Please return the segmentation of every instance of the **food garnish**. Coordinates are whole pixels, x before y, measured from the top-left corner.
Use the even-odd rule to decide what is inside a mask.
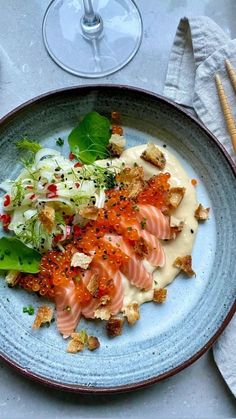
[[[44,305],[40,307],[39,306],[36,317],[32,326],[33,329],[37,329],[41,327],[42,325],[47,324],[51,322],[53,317],[53,311],[51,307]]]
[[[146,150],[141,154],[141,158],[146,161],[152,163],[152,164],[160,169],[164,169],[166,162],[165,156],[164,155],[160,149],[155,145],[153,143],[149,143],[147,146]]]
[[[191,277],[195,275],[195,273],[192,268],[192,259],[191,255],[187,255],[185,256],[176,258],[173,264],[173,266],[181,270]]]
[[[204,221],[208,219],[210,208],[206,208],[201,204],[199,204],[196,210],[194,216],[195,214],[195,218],[199,221]]]
[[[91,112],[85,116],[76,128],[73,129],[68,138],[69,143],[71,152],[82,162],[88,164],[94,163],[96,159],[101,158],[105,158],[109,156],[107,149],[108,143],[111,136],[110,127],[110,123],[109,119],[101,115],[96,112]]]
[[[161,303],[161,304],[165,302],[166,301],[167,293],[167,289],[163,288],[159,288],[161,289],[154,289],[153,300],[153,301],[157,303]]]
[[[35,250],[28,247],[18,239],[13,237],[2,237],[0,240],[0,269],[9,270],[14,270],[22,272],[31,273],[38,273],[40,266],[41,257],[40,253]]]

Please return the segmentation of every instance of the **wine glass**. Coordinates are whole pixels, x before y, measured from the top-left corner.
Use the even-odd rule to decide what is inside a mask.
[[[46,48],[52,59],[61,67],[74,75],[91,78],[103,77],[115,72],[127,64],[135,55],[140,45],[142,37],[142,20],[138,9],[133,0],[93,0],[70,0],[52,0],[46,11],[43,22],[43,37]]]

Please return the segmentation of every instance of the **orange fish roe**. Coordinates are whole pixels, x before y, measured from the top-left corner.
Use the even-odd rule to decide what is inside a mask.
[[[81,305],[85,305],[90,302],[91,298],[92,300],[92,296],[90,293],[87,289],[85,285],[84,285],[82,280],[80,280],[75,282],[76,294],[77,298]]]
[[[191,178],[191,184],[194,186],[196,186],[198,182],[197,181],[197,180],[193,178],[192,180]]]
[[[113,279],[107,279],[106,277],[102,276],[99,279],[98,286],[98,290],[97,297],[100,298],[106,295],[107,295],[112,298],[114,296],[115,292],[115,287]]]
[[[70,279],[74,279],[78,276],[80,272],[79,268],[74,268],[70,266],[72,255],[77,249],[70,243],[66,248],[65,252],[53,251],[48,252],[42,257],[40,267],[40,272],[36,275],[22,275],[19,281],[19,285],[23,288],[29,291],[37,292],[41,295],[53,298],[55,292],[54,290],[55,286],[62,286],[67,284]]]
[[[120,113],[116,111],[112,111],[114,112],[111,112],[111,118],[112,120],[117,122],[118,121],[120,120]]]
[[[112,134],[117,134],[121,136],[123,135],[123,128],[121,126],[117,125],[112,125]]]
[[[163,211],[168,207],[168,192],[170,188],[170,185],[168,181],[170,179],[170,175],[167,171],[166,173],[161,173],[157,176],[153,176],[147,183],[146,188],[138,195],[137,202],[140,204],[149,204],[154,206],[158,208]]]

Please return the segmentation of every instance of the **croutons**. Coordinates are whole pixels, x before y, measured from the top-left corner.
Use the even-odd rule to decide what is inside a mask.
[[[177,234],[181,232],[182,231],[184,226],[184,222],[180,220],[175,217],[171,216],[170,219],[170,220],[171,238],[174,239],[176,238]]]
[[[107,148],[112,157],[120,157],[125,148],[126,141],[124,137],[122,135],[116,134],[112,134]]]
[[[91,220],[96,220],[98,216],[99,210],[99,208],[93,205],[82,208],[79,212],[79,215],[83,217],[84,218]]]
[[[98,349],[100,347],[100,343],[97,337],[91,336],[88,337],[87,345],[89,350],[92,351]]]
[[[109,337],[114,337],[118,336],[122,334],[122,330],[124,322],[124,318],[119,316],[112,316],[108,321],[106,327],[107,333]]]
[[[84,350],[84,346],[85,346],[79,339],[73,338],[72,339],[69,343],[67,347],[67,352],[71,353],[75,353],[80,352]],[[73,334],[76,335],[76,334],[77,333]]]
[[[119,173],[117,174],[116,178],[117,182],[118,182],[124,185],[124,186],[128,186],[130,183],[140,181],[144,182],[144,171],[143,167],[139,166],[136,166],[132,168],[126,167]]]
[[[67,352],[75,354],[75,353],[80,352],[87,348],[91,351],[92,351],[100,347],[100,343],[97,337],[87,335],[86,331],[82,330],[79,332],[75,332],[71,334],[71,338],[72,338],[69,343],[67,348]]]
[[[100,307],[96,309],[94,313],[94,317],[102,320],[109,320],[111,316],[111,313],[109,307],[105,306],[100,306]]]
[[[138,319],[139,321],[140,315],[139,308],[139,304],[137,303],[131,303],[125,308],[124,313],[125,317],[126,317],[129,324],[131,325],[135,324]]]
[[[169,202],[171,207],[175,209],[179,206],[184,196],[186,189],[187,188],[181,187],[172,187],[174,188],[170,188],[169,193]]]
[[[166,300],[167,293],[167,289],[163,288],[159,289],[154,289],[153,297],[153,301],[157,303],[164,303]]]
[[[155,145],[153,143],[149,143],[147,146],[146,150],[142,153],[140,157],[144,160],[151,163],[160,169],[164,169],[166,162],[165,156],[164,155],[160,149]]]
[[[45,205],[43,209],[40,212],[38,216],[39,219],[43,225],[45,229],[49,233],[51,233],[55,222],[55,209],[47,205]]]
[[[201,204],[200,203],[195,211],[195,215],[194,213],[195,218],[199,221],[204,221],[208,219],[208,215],[209,215],[210,208],[206,208]]]
[[[90,279],[88,284],[87,287],[88,290],[93,297],[96,297],[98,291],[99,285],[98,275],[96,274],[94,274]]]
[[[147,242],[144,238],[140,237],[139,238],[136,242],[135,240],[134,248],[134,251],[137,256],[142,259],[143,259],[149,254],[150,248]]]
[[[77,252],[73,254],[71,261],[71,266],[74,267],[80,267],[83,269],[87,269],[90,264],[92,261],[93,257],[87,255],[83,253]]]
[[[16,270],[9,270],[5,278],[6,282],[10,287],[14,287],[18,282],[20,277],[20,272]]]
[[[143,168],[139,166],[134,166],[136,167],[130,168],[127,167],[119,173],[116,177],[117,182],[121,183],[124,187],[125,186],[129,193],[128,197],[132,199],[135,198],[143,189],[145,184],[144,177],[144,172]]]
[[[191,277],[195,275],[195,273],[192,268],[192,259],[191,255],[187,255],[185,256],[176,258],[173,264],[173,266],[183,271],[189,276]]]
[[[38,311],[32,327],[33,329],[37,329],[41,327],[42,325],[46,323],[50,323],[52,319],[53,315],[53,311],[51,307],[47,306],[42,306],[38,308]]]

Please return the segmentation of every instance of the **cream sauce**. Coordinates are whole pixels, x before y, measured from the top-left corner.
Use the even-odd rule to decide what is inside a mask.
[[[183,200],[173,215],[180,220],[184,221],[184,228],[176,238],[168,241],[160,240],[164,249],[166,257],[166,262],[164,268],[153,268],[148,261],[144,261],[145,267],[149,272],[153,272],[153,288],[148,291],[143,291],[130,284],[127,278],[123,274],[124,293],[125,294],[123,308],[129,304],[135,302],[139,304],[149,301],[153,299],[153,290],[155,288],[162,288],[171,283],[179,272],[179,269],[173,267],[173,263],[176,258],[187,255],[192,253],[192,249],[198,226],[197,220],[195,219],[194,214],[197,204],[196,192],[194,187],[191,183],[191,180],[177,159],[166,149],[158,146],[165,156],[166,160],[166,164],[163,172],[168,172],[171,174],[170,183],[172,187],[185,187],[186,191]],[[123,161],[128,167],[133,167],[135,162],[144,168],[145,179],[149,179],[151,176],[159,174],[160,170],[152,164],[141,159],[140,156],[146,147],[146,144],[127,149],[122,154],[120,158],[113,161],[112,165],[120,165]]]

